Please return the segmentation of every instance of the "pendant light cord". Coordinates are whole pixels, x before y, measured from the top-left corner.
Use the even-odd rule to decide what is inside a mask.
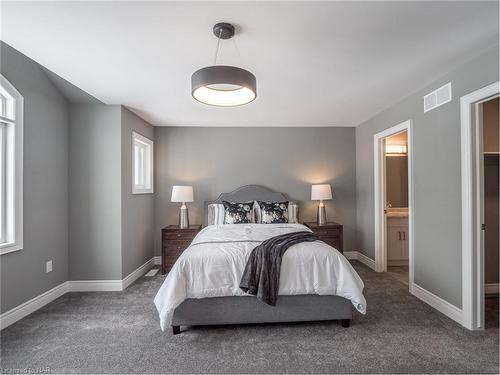
[[[214,62],[213,65],[216,65],[219,49],[220,42],[222,33],[222,30],[223,32],[222,27],[219,32],[219,37],[218,35],[216,51],[214,58]]]

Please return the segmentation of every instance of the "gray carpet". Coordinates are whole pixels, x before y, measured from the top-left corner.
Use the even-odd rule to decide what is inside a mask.
[[[399,281],[408,286],[409,284],[409,266],[388,266],[387,269],[387,274],[395,278]]]
[[[345,330],[337,322],[193,328],[177,336],[160,331],[157,315],[152,300],[164,277],[142,278],[124,292],[90,293],[70,293],[60,298],[33,314],[2,331],[1,366],[5,372],[13,368],[49,368],[52,373],[337,373],[499,373],[498,298],[487,299],[487,330],[480,332],[470,332],[409,294],[406,286],[387,274],[378,274],[354,261],[355,267],[365,282],[365,293],[368,303],[368,313],[365,317],[356,313],[351,327]]]

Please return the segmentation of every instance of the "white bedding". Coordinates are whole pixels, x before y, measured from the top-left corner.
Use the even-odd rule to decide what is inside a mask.
[[[172,268],[154,299],[160,318],[161,327],[163,331],[170,325],[174,310],[186,299],[231,296],[247,296],[239,287],[240,278],[245,268],[246,262],[253,248],[266,239],[279,235],[309,229],[301,224],[230,224],[226,225],[211,225],[200,231],[191,244],[182,254]],[[283,256],[280,276],[279,295],[299,295],[303,294],[336,295],[349,299],[358,311],[365,314],[366,310],[366,302],[362,292],[364,285],[361,279],[344,256],[330,246],[321,241],[298,243],[289,248]]]

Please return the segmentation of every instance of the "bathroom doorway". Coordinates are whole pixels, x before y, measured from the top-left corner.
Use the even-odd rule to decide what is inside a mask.
[[[386,137],[384,150],[385,156],[385,190],[386,200],[384,213],[386,220],[386,268],[388,273],[399,281],[409,286],[409,245],[408,202],[408,133],[405,129],[404,131]]]
[[[413,178],[412,159],[412,138],[411,121],[409,120],[374,135],[374,159],[375,223],[375,268],[377,272],[387,272],[394,277],[396,282],[404,283],[411,291],[413,283],[413,249],[412,226],[413,220],[412,199],[413,195],[412,182]]]
[[[482,127],[482,151],[483,157],[482,163],[483,167],[482,180],[483,189],[482,200],[484,242],[484,325],[485,329],[492,328],[498,328],[499,306],[499,182],[499,158],[500,154],[499,139],[499,97],[497,96],[479,104],[479,126]]]

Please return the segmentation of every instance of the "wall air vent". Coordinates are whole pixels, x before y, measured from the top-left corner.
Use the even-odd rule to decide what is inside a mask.
[[[424,112],[427,112],[449,102],[452,100],[451,87],[451,81],[443,86],[424,96]]]

